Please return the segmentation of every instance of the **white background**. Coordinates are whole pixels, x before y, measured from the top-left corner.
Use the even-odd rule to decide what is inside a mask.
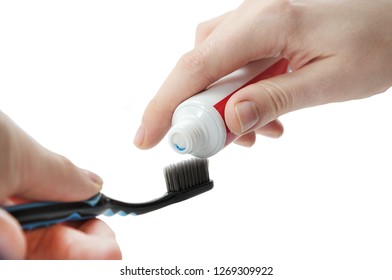
[[[368,99],[307,109],[289,114],[280,118],[285,126],[285,135],[279,141],[260,137],[250,150],[232,145],[210,159],[210,174],[216,185],[212,191],[192,199],[143,216],[102,218],[115,230],[125,261],[86,265],[70,264],[90,268],[79,273],[90,273],[96,278],[118,277],[120,268],[126,265],[130,267],[199,267],[212,270],[216,266],[273,266],[276,279],[391,279],[392,228],[391,177],[392,140],[390,123],[392,98],[390,91]],[[133,139],[144,109],[180,56],[192,48],[197,24],[238,6],[242,1],[173,0],[157,1],[0,1],[0,108],[44,146],[71,159],[75,164],[98,173],[105,181],[103,192],[111,197],[133,202],[148,200],[164,194],[165,186],[162,170],[164,166],[188,158],[174,153],[165,140],[152,150],[142,151],[133,146]],[[61,277],[78,273],[61,265]],[[3,271],[20,267],[20,263],[10,262],[10,266],[0,266]],[[24,267],[32,269],[40,263],[29,264]],[[98,273],[107,266],[110,272]],[[206,276],[199,279],[215,278]]]

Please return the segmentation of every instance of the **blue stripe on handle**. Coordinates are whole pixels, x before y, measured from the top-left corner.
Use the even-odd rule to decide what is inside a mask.
[[[69,221],[79,221],[94,218],[97,216],[83,216],[83,217],[78,213],[72,213],[72,214],[64,218],[59,219],[55,219],[47,221],[39,221],[22,225],[23,230],[32,230],[41,227],[46,227],[52,225]],[[108,216],[112,216],[117,214],[121,216],[125,216],[129,215],[127,213],[123,211],[119,211],[115,213],[112,209],[109,209],[102,213],[102,215]],[[138,214],[131,212],[133,213],[128,213],[131,215],[135,216]]]
[[[117,214],[121,216],[125,216],[129,215],[125,212],[121,210],[117,212],[115,212],[111,209],[110,209],[106,210],[106,211],[101,214],[103,215],[108,216],[110,216],[108,217],[113,216]],[[134,213],[128,213],[131,215],[137,215]]]
[[[4,208],[6,210],[10,212],[28,209],[36,208],[53,205],[58,204],[69,203],[73,203],[71,202],[35,202],[31,203],[28,203],[16,205],[9,206]],[[85,203],[93,207],[97,204],[103,194],[99,193],[98,194],[92,197],[91,198],[80,202]]]
[[[41,221],[25,224],[21,227],[25,230],[32,230],[41,227],[46,227],[54,224],[61,223],[69,221],[76,221],[94,218],[96,216],[84,217],[80,216],[78,213],[74,213],[64,218],[60,219],[51,220],[47,221]]]

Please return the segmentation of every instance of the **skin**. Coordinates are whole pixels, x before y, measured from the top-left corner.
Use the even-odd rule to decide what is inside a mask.
[[[280,57],[289,60],[293,71],[247,86],[232,96],[226,105],[225,118],[228,128],[234,133],[242,137],[236,142],[245,146],[251,146],[255,141],[257,133],[272,137],[280,137],[283,132],[283,126],[278,120],[279,116],[302,108],[369,97],[387,90],[392,84],[392,2],[387,0],[366,1],[362,0],[291,0],[246,0],[236,9],[199,25],[197,29],[194,49],[183,55],[146,108],[143,116],[141,125],[135,137],[134,144],[142,149],[148,149],[158,144],[170,128],[173,111],[183,101],[201,91],[218,79],[252,61],[270,57]]]
[[[10,118],[0,111],[0,204],[7,205],[33,200],[48,201],[67,201],[84,200],[99,192],[103,184],[102,179],[92,172],[78,168],[69,160],[44,148],[17,126]],[[17,221],[5,211],[0,208],[0,259],[121,259],[121,253],[113,232],[106,224],[99,220],[95,219],[84,222],[62,224],[30,231],[23,231]]]
[[[143,149],[154,147],[169,130],[173,111],[183,101],[201,91],[215,81],[249,62],[269,57],[281,57],[289,60],[293,72],[277,76],[246,87],[236,93],[227,103],[225,119],[230,131],[242,136],[237,142],[242,145],[251,146],[255,141],[257,133],[278,138],[283,132],[283,126],[277,119],[281,115],[307,107],[368,97],[386,91],[392,84],[392,3],[388,0],[367,1],[363,0],[298,0],[246,0],[235,10],[198,25],[194,49],[184,54],[147,107],[134,141],[135,145]],[[103,182],[97,175],[74,166],[68,159],[46,150],[25,133],[0,111],[0,202],[6,204],[29,200],[45,200],[68,201],[87,199],[99,191]],[[28,232],[23,232],[17,222],[0,208],[0,258],[17,259],[120,259],[121,253],[113,233],[101,220],[91,220],[86,222],[64,224]]]

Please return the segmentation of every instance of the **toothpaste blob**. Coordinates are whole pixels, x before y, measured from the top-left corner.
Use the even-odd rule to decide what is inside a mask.
[[[214,155],[226,146],[236,140],[241,135],[236,135],[230,132],[224,120],[225,108],[227,102],[232,95],[242,88],[248,85],[286,72],[288,67],[288,61],[283,59],[279,60],[275,59],[263,59],[258,61],[252,62],[217,81],[210,87],[204,91],[182,102],[176,109],[172,118],[172,126],[168,136],[170,146],[177,152],[181,154],[190,154],[199,158],[206,158]]]

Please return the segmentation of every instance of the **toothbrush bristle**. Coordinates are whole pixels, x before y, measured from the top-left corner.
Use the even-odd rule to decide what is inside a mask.
[[[186,190],[200,185],[206,183],[210,181],[208,167],[208,160],[206,159],[193,158],[169,166],[164,169],[164,172],[167,189],[168,192],[176,192]]]

